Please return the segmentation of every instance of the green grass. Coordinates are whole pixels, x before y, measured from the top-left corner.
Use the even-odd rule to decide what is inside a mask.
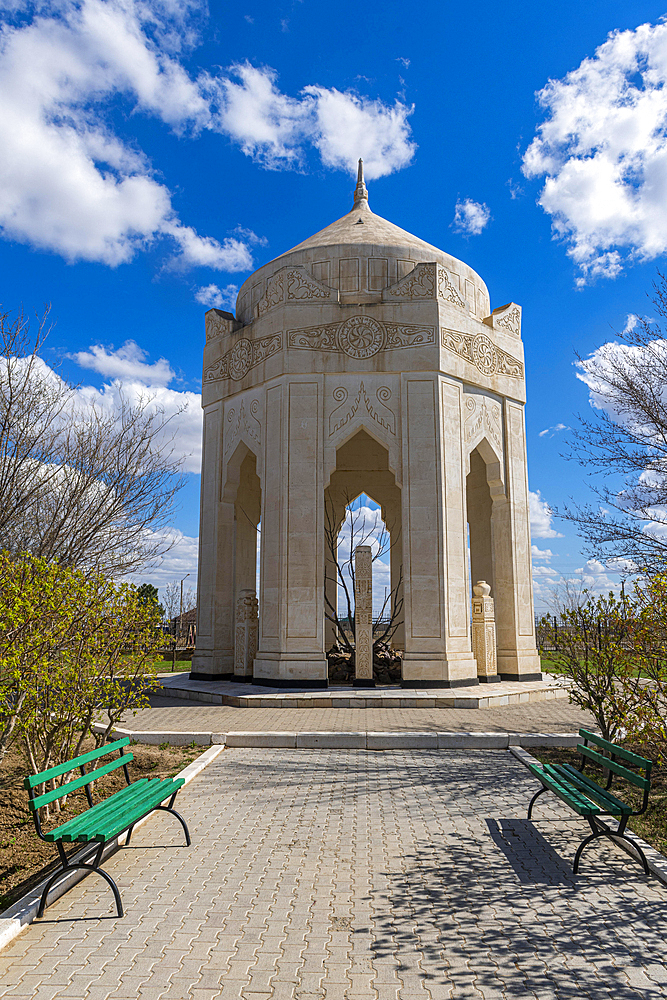
[[[157,662],[156,668],[159,673],[171,671],[173,666],[174,666],[176,672],[187,672],[191,670],[192,665],[190,660],[180,660],[176,659],[175,664],[172,664],[172,659],[167,660],[162,660]]]

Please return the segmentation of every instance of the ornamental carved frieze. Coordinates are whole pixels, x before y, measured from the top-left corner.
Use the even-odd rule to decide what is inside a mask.
[[[443,328],[441,330],[442,346],[458,355],[475,366],[485,376],[500,375],[523,379],[524,375],[524,366],[520,361],[496,346],[490,338],[484,334],[464,334]]]
[[[396,432],[396,415],[389,405],[392,395],[392,390],[387,386],[381,386],[376,390],[373,399],[373,393],[368,393],[362,380],[359,385],[359,389],[353,400],[349,401],[348,389],[343,386],[337,387],[333,392],[333,400],[338,404],[331,413],[329,419],[329,436],[331,436],[351,421],[360,410],[365,410],[375,422],[395,436]]]
[[[406,275],[386,290],[382,298],[389,299],[396,298],[402,300],[432,298],[440,298],[462,309],[466,309],[466,303],[455,287],[452,275],[441,265],[434,262],[419,263]]]
[[[500,315],[495,317],[495,325],[500,328],[505,329],[517,337],[521,335],[521,312],[518,306],[513,306]]]
[[[224,452],[226,456],[231,452],[240,438],[245,436],[259,445],[261,441],[261,423],[257,416],[260,406],[259,401],[255,397],[250,404],[247,412],[246,409],[245,400],[241,400],[240,406],[236,405],[227,409],[226,424],[224,435]]]
[[[464,436],[467,448],[472,449],[485,435],[495,447],[498,456],[502,456],[502,412],[500,403],[483,395],[466,395],[465,399],[466,415]]]
[[[293,348],[320,351],[332,351],[342,353],[356,360],[368,359],[383,350],[390,350],[435,344],[435,331],[433,327],[408,324],[384,323],[370,316],[360,315],[350,317],[341,323],[327,324],[288,332],[288,347]]]
[[[268,280],[265,294],[258,303],[258,317],[262,316],[279,305],[289,301],[307,301],[338,300],[338,291],[316,280],[302,267],[288,267],[280,270]]]
[[[205,369],[203,381],[207,383],[227,379],[239,381],[245,377],[249,370],[262,362],[282,348],[282,334],[276,334],[253,341],[244,338],[239,341],[217,361]]]
[[[205,324],[206,338],[206,342],[208,343],[222,336],[231,334],[242,325],[228,316],[222,315],[221,312],[215,309],[211,309],[206,314]]]

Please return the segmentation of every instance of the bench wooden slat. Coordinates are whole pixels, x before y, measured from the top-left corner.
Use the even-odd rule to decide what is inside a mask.
[[[602,788],[594,781],[569,764],[555,766],[565,780],[573,783],[588,796],[592,797],[612,814],[632,815],[632,808],[607,790]]]
[[[650,788],[650,779],[637,774],[617,762],[582,744],[577,744],[577,751],[603,768],[608,770],[621,777],[643,790]]]
[[[103,826],[108,815],[112,815],[126,799],[132,800],[141,794],[141,789],[149,780],[144,778],[122,788],[113,795],[80,813],[73,817],[57,828],[43,835],[48,842],[54,842],[61,838],[69,841],[75,841],[80,830],[93,829],[98,825]]]
[[[135,813],[129,816],[127,814],[123,817],[119,816],[113,824],[104,831],[108,841],[123,831],[166,799],[170,798],[184,783],[184,779],[163,779],[162,787],[153,789],[151,798],[143,801],[141,813]]]
[[[530,771],[546,786],[565,801],[574,811],[583,816],[599,815],[602,809],[572,788],[568,788],[550,774],[544,768],[529,764]]]
[[[180,788],[183,783],[183,779],[143,779],[144,783],[135,796],[124,800],[116,810],[106,810],[102,815],[90,816],[91,811],[82,815],[91,817],[87,824],[82,824],[66,832],[60,831],[58,837],[66,842],[81,842],[102,841],[107,842],[137,821]]]
[[[106,744],[102,747],[79,756],[62,764],[55,766],[35,775],[28,776],[24,781],[24,787],[29,790],[39,784],[74,770],[115,750],[119,750],[130,743],[130,737],[125,737],[112,743]],[[128,753],[126,761],[132,759]]]
[[[579,729],[580,736],[618,757],[643,769],[650,775],[652,768],[652,763],[651,761],[621,747],[620,747],[585,729]]]
[[[122,755],[105,765],[62,785],[57,788],[30,799],[30,809],[34,812],[41,807],[77,790],[97,779],[134,760],[132,752]]]

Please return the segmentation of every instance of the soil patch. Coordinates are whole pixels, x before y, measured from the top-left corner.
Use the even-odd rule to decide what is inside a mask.
[[[651,789],[648,806],[645,814],[629,819],[628,828],[645,840],[655,849],[667,855],[667,763],[658,764],[654,763],[651,779]],[[568,763],[579,769],[581,762],[581,755],[573,748],[546,748],[531,750],[532,755],[541,761],[556,764]],[[625,802],[639,808],[643,797],[641,790],[621,779],[616,778],[612,789]],[[604,786],[602,771],[587,760],[585,773]],[[626,748],[649,759],[659,760],[659,752],[653,753],[645,747],[627,745]]]
[[[39,839],[35,831],[32,815],[28,807],[28,795],[22,784],[30,770],[23,753],[12,748],[5,756],[0,774],[0,913],[27,892],[45,876],[45,866],[50,868],[57,857],[56,846]],[[130,748],[135,757],[128,768],[132,781],[145,777],[166,777],[175,775],[204,751],[201,746],[174,747],[164,744],[159,747],[133,743]],[[53,829],[87,808],[86,792],[82,789],[68,796],[65,809],[42,824],[45,830]],[[96,782],[93,794],[94,802],[102,800],[125,785],[125,779],[122,768],[118,769]],[[76,853],[83,846],[75,843],[67,853]],[[84,746],[83,753],[94,748],[94,741]]]

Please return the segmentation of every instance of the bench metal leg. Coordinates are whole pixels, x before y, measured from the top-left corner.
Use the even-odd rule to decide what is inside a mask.
[[[537,798],[549,790],[546,786],[542,786],[538,791],[533,797],[530,802],[527,815],[527,819],[531,819],[532,815],[532,810]]]
[[[604,836],[612,840],[623,840],[627,842],[639,856],[646,876],[648,877],[650,873],[647,860],[641,847],[634,842],[621,831],[614,831],[598,821],[597,823],[592,817],[587,817],[590,826],[593,832],[580,845],[575,855],[573,866],[573,873],[577,874],[580,860],[582,853],[586,846],[594,840]]]
[[[186,846],[191,846],[191,840],[187,824],[181,815],[176,810],[172,808],[172,804],[175,796],[170,801],[169,806],[161,806],[155,807],[160,810],[169,812],[177,818],[181,824],[185,834],[186,842]]]
[[[86,876],[91,873],[97,873],[105,880],[113,891],[118,917],[123,917],[124,913],[119,891],[114,881],[99,865],[105,844],[100,842],[91,863],[82,861],[69,863],[61,841],[56,841],[62,864],[61,868],[49,879],[42,893],[37,916],[42,917],[46,908],[48,894],[61,877],[71,871],[80,870],[85,870]]]

